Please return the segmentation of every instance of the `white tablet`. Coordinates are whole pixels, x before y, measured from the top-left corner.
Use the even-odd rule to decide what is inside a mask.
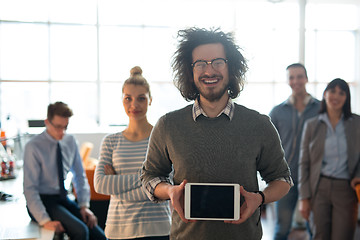
[[[240,197],[239,184],[206,183],[188,183],[185,185],[184,202],[184,208],[185,218],[191,220],[238,220],[240,216]]]

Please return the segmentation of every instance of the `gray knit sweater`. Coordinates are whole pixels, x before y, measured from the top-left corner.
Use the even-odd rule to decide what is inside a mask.
[[[215,118],[208,118],[201,115],[194,121],[192,117],[192,105],[165,115],[159,119],[151,135],[146,161],[144,162],[142,175],[143,185],[147,188],[152,178],[165,177],[174,169],[174,184],[180,184],[185,178],[190,182],[239,183],[248,191],[254,191],[258,190],[257,170],[267,183],[279,178],[290,176],[289,168],[284,158],[284,154],[277,132],[267,116],[239,105],[235,104],[235,112],[232,120],[223,114]],[[230,224],[219,221],[198,221],[185,224],[179,217],[175,210],[172,218],[171,239],[247,239],[252,240],[261,239],[262,235],[261,223],[257,224],[259,217],[259,209],[245,223],[238,225]]]

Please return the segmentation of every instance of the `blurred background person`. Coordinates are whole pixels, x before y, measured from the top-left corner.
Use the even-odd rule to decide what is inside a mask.
[[[299,173],[299,197],[300,201],[299,208],[302,215],[305,219],[310,220],[311,229],[315,240],[326,240],[353,239],[356,227],[358,207],[355,189],[355,185],[360,183],[360,116],[356,115],[351,112],[351,102],[349,86],[344,80],[337,78],[330,82],[327,86],[324,92],[319,115],[307,121],[304,128],[301,146]]]
[[[320,101],[310,95],[306,89],[306,85],[308,82],[308,78],[306,69],[302,63],[295,63],[290,65],[286,68],[287,76],[287,80],[292,92],[288,99],[273,108],[270,113],[271,120],[274,124],[279,133],[285,153],[285,157],[289,165],[294,183],[294,187],[290,189],[289,193],[275,203],[276,217],[276,222],[274,234],[274,240],[287,240],[293,224],[293,219],[296,208],[298,196],[298,188],[297,188],[299,153],[302,133],[305,121],[308,119],[316,116],[320,108]]]
[[[23,184],[28,212],[31,218],[44,228],[54,230],[56,234],[65,232],[71,239],[92,239],[97,240],[106,239],[103,231],[97,224],[97,218],[89,208],[90,204],[90,188],[83,167],[76,140],[73,136],[66,133],[70,118],[73,114],[72,110],[64,102],[56,102],[48,105],[47,114],[47,119],[44,120],[46,128],[41,134],[35,136],[26,144],[24,152],[24,180]],[[67,191],[64,186],[64,179],[71,170],[73,177],[73,181],[77,195],[77,202],[69,199],[67,195]]]
[[[140,178],[140,169],[145,158],[148,145],[149,137],[153,127],[147,120],[147,110],[152,100],[149,84],[142,75],[142,69],[137,66],[130,70],[131,76],[124,83],[122,90],[122,100],[125,111],[129,118],[129,122],[128,126],[124,131],[108,135],[104,138],[101,149],[99,162],[95,170],[94,185],[95,189],[98,193],[111,195],[105,230],[106,238],[113,239],[143,239],[162,240],[169,239],[171,221],[169,205],[168,201],[160,203],[154,203],[149,200],[143,190]]]

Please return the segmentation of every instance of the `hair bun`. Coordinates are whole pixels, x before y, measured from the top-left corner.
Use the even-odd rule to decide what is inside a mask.
[[[130,76],[132,77],[138,75],[142,75],[142,71],[141,67],[137,66],[133,67],[130,71]]]

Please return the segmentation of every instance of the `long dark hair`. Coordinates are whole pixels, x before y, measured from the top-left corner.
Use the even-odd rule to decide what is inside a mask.
[[[172,66],[174,73],[174,84],[179,90],[181,94],[187,101],[194,100],[198,97],[199,93],[193,81],[192,56],[193,50],[200,45],[215,43],[219,43],[223,45],[225,50],[227,61],[228,59],[229,81],[229,86],[228,93],[231,98],[235,98],[239,95],[243,88],[245,74],[248,68],[246,61],[242,54],[240,53],[239,48],[234,42],[234,39],[231,33],[224,33],[217,28],[208,30],[200,28],[190,28],[178,31],[179,44],[178,48],[173,57]]]
[[[323,98],[321,102],[321,105],[319,113],[323,113],[327,112],[327,108],[326,103],[324,97],[325,93],[329,90],[333,89],[337,86],[346,93],[346,99],[342,109],[343,115],[344,113],[344,118],[345,120],[351,117],[352,116],[351,105],[351,101],[350,90],[348,85],[347,82],[342,79],[338,78],[336,78],[329,83],[325,89],[323,94]]]

